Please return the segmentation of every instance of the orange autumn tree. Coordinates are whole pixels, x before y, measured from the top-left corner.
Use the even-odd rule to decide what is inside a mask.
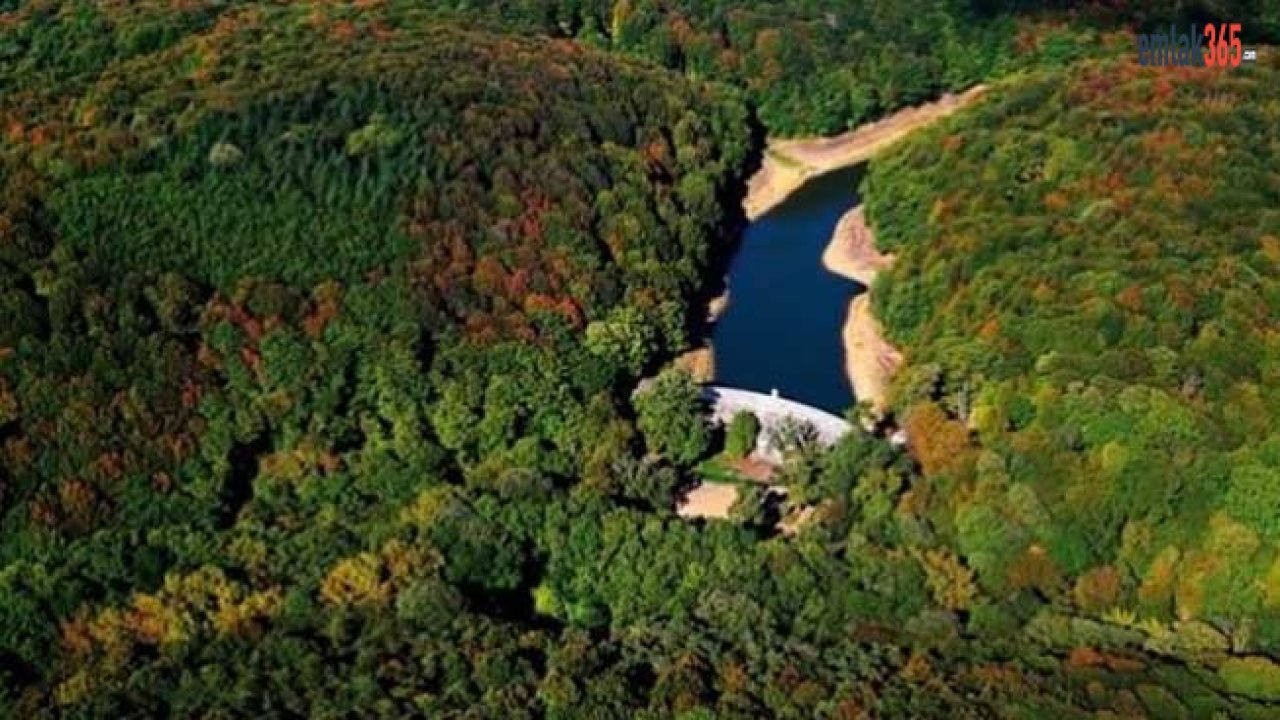
[[[952,418],[936,404],[929,401],[913,406],[905,415],[904,425],[913,455],[920,463],[927,476],[963,474],[969,470],[976,458],[975,448],[970,441],[968,429],[959,420]]]

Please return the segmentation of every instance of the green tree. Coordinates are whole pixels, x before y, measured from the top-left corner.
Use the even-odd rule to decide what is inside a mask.
[[[650,450],[660,453],[679,463],[692,463],[707,452],[710,442],[710,434],[705,417],[705,410],[699,387],[688,373],[680,370],[666,370],[659,374],[648,386],[638,390],[633,400],[637,415],[637,423]]]
[[[611,361],[633,375],[639,374],[646,364],[660,348],[657,328],[645,316],[641,311],[632,306],[623,306],[610,313],[607,319],[590,322],[586,328],[585,347],[593,354]]]

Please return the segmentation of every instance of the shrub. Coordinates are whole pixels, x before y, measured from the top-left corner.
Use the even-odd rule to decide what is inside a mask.
[[[243,159],[244,155],[243,151],[234,144],[227,142],[218,142],[213,145],[210,150],[208,156],[209,163],[213,166],[219,168],[231,167],[237,164]]]
[[[739,412],[731,419],[726,432],[725,453],[731,457],[740,458],[749,454],[755,446],[760,429],[760,424],[756,416],[750,412]]]
[[[1267,658],[1258,656],[1227,659],[1218,669],[1218,674],[1225,684],[1229,692],[1265,701],[1280,701],[1280,665]]]

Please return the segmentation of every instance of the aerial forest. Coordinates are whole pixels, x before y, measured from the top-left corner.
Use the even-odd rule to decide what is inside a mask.
[[[442,717],[455,718],[1274,717],[1280,710],[1280,339],[1280,59],[1226,72],[1139,68],[1131,56],[1133,28],[1173,20],[1249,18],[1250,43],[1280,41],[1280,11],[1261,1],[1144,4],[980,0],[836,1],[553,0],[300,2],[0,0],[0,717]],[[815,513],[803,530],[786,536],[750,508],[725,521],[687,521],[674,508],[712,452],[746,453],[759,427],[708,428],[696,384],[670,363],[698,339],[710,290],[745,225],[740,201],[767,137],[835,133],[981,81],[992,85],[984,101],[871,161],[861,190],[882,247],[900,258],[873,290],[878,315],[909,360],[894,387],[893,414],[912,439],[904,448],[860,429],[830,448],[795,442],[780,477]]]

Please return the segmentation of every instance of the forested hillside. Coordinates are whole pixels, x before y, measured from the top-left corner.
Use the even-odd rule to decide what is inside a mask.
[[[1280,7],[1267,0],[897,0],[752,0],[498,0],[484,4],[429,0],[445,12],[508,31],[546,33],[646,59],[696,79],[713,79],[743,87],[767,129],[780,135],[831,134],[879,117],[890,111],[1036,65],[1059,67],[1103,50],[1105,32],[1121,26],[1166,28],[1170,22],[1240,22],[1245,42],[1280,42]]]
[[[998,87],[981,107],[948,125],[918,136],[873,164],[865,185],[880,244],[900,257],[874,294],[879,315],[911,359],[896,401],[924,470],[917,507],[951,537],[984,588],[996,593],[1029,592],[1121,625],[1206,621],[1228,632],[1236,652],[1275,652],[1280,642],[1280,557],[1277,553],[1280,499],[1280,399],[1275,390],[1280,361],[1280,103],[1280,64],[1273,55],[1259,66],[1227,73],[1147,68],[1124,62],[1092,63]]]
[[[796,446],[779,479],[818,512],[798,537],[778,536],[762,510],[744,502],[729,521],[702,525],[675,516],[674,499],[723,440],[706,431],[692,381],[664,371],[647,396],[630,391],[688,344],[713,267],[734,244],[744,183],[766,128],[779,133],[838,129],[948,88],[1089,53],[1104,13],[1029,19],[988,3],[580,2],[111,2],[0,2],[0,717],[1023,717],[1273,715],[1280,691],[1269,593],[1248,582],[1276,575],[1265,507],[1275,445],[1269,438],[1267,277],[1275,272],[1275,65],[1229,76],[1155,78],[1098,64],[1005,86],[974,116],[872,167],[873,214],[904,259],[886,285],[884,313],[922,373],[902,396],[915,456],[861,433],[830,450]],[[1011,281],[1042,273],[1044,318],[989,306],[1019,297]],[[1202,173],[1236,158],[1248,189]],[[967,217],[1008,224],[998,233],[959,231]]]
[[[1083,54],[1091,38],[1078,27],[1060,27],[1042,34],[1023,33],[1015,17],[962,0],[901,0],[894,2],[843,2],[831,0],[768,0],[746,3],[716,0],[501,0],[482,9],[437,1],[441,9],[507,30],[540,32],[577,39],[587,44],[655,62],[694,79],[712,79],[740,86],[756,106],[760,120],[773,132],[788,135],[838,132],[892,110],[971,86],[982,79],[1041,59],[1059,63]]]

